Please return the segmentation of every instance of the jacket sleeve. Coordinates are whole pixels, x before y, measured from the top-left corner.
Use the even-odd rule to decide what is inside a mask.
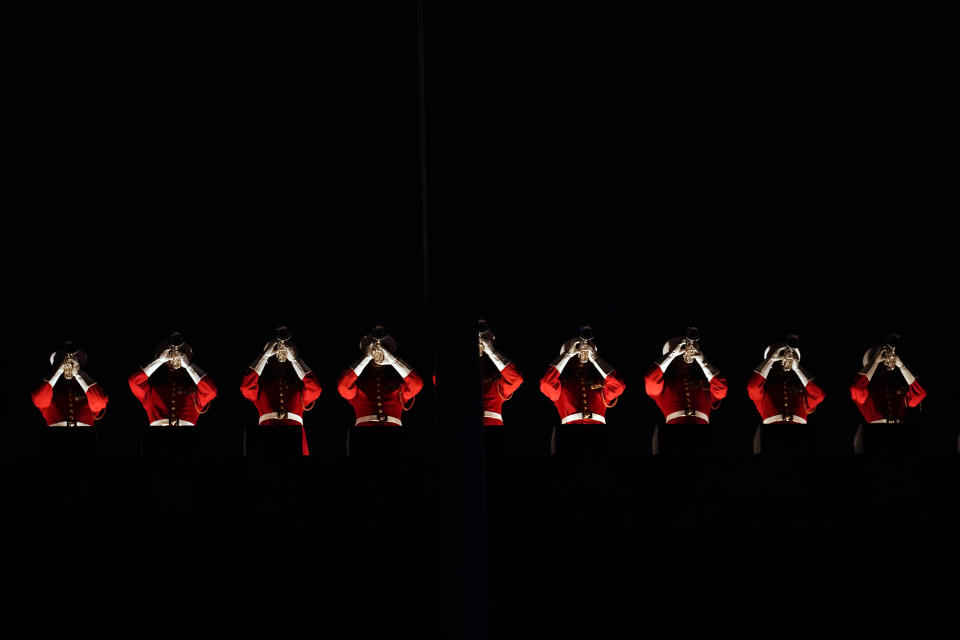
[[[304,376],[303,381],[302,401],[305,410],[308,405],[311,405],[322,394],[322,388],[315,374],[312,371]]]
[[[95,415],[100,413],[105,410],[108,403],[108,395],[104,392],[102,386],[98,383],[96,383],[87,389],[86,395],[89,408]]]
[[[857,374],[849,389],[852,399],[856,405],[861,406],[866,402],[869,397],[869,391],[868,387],[869,383],[869,379],[863,374]]]
[[[217,395],[217,390],[209,375],[204,375],[199,381],[197,385],[197,401],[198,407],[202,412]]]
[[[605,378],[602,390],[602,396],[608,403],[611,402],[622,394],[625,390],[625,382],[621,379],[616,371],[613,371]]]
[[[39,386],[35,388],[31,395],[32,400],[35,406],[39,409],[44,409],[50,406],[53,398],[53,387],[45,379]]]
[[[556,367],[551,364],[540,381],[540,390],[545,395],[553,402],[557,402],[561,395],[561,388],[560,373]]]
[[[710,392],[714,400],[721,400],[726,397],[728,390],[728,384],[726,379],[724,376],[717,374],[710,381]]]
[[[659,395],[663,392],[664,384],[664,375],[659,365],[655,363],[648,369],[644,379],[646,393],[651,397],[655,397]]]
[[[149,378],[143,370],[139,370],[128,378],[128,383],[132,392],[141,403],[144,403],[146,398],[149,393]]]
[[[813,412],[825,397],[825,393],[817,384],[814,380],[810,380],[806,386],[804,391],[803,400],[808,412]]]
[[[749,398],[759,407],[765,395],[765,387],[766,379],[759,372],[753,371],[749,379],[747,385],[747,390]]]
[[[338,380],[337,386],[338,392],[343,398],[349,401],[353,399],[358,393],[357,384],[358,377],[353,369],[348,369],[342,373]]]
[[[399,391],[401,403],[412,398],[417,395],[424,386],[421,378],[415,371],[411,370],[403,380]]]
[[[501,396],[505,399],[510,398],[515,391],[521,386],[523,379],[517,367],[512,362],[504,367],[498,380],[498,388]]]
[[[259,375],[254,369],[249,369],[241,381],[241,386],[240,390],[243,397],[255,403],[259,395]]]
[[[914,383],[909,386],[905,399],[907,406],[913,408],[919,405],[926,396],[926,391],[920,386],[918,381],[915,380]]]

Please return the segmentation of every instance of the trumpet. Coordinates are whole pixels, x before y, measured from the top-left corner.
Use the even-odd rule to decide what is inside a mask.
[[[580,362],[584,364],[588,362],[590,358],[591,350],[588,343],[584,341],[579,343],[577,352]]]
[[[372,346],[371,351],[371,356],[374,362],[379,365],[384,362],[384,354],[383,349],[381,345],[382,340],[380,338],[376,338]]]
[[[783,349],[782,361],[784,372],[791,372],[797,362],[796,355],[796,351],[791,348],[787,347]]]
[[[167,360],[168,365],[175,370],[182,368],[182,355],[177,346],[170,346],[163,353],[163,355]]]
[[[73,378],[79,370],[79,361],[72,355],[68,355],[64,360],[62,365],[63,371],[63,377],[68,380]]]
[[[882,362],[887,371],[893,371],[896,367],[897,358],[894,347],[887,346],[882,355]]]
[[[693,363],[697,355],[699,355],[699,351],[692,340],[684,340],[683,354],[682,354],[684,362],[687,364]]]

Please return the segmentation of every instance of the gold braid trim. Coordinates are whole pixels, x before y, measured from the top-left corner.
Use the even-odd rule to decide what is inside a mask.
[[[409,406],[405,404],[404,397],[402,391],[402,384],[401,387],[397,389],[397,394],[403,411],[409,411],[414,405],[416,395],[410,399]]]
[[[601,387],[600,393],[602,402],[606,408],[610,408],[616,405],[620,397],[615,398],[612,403],[608,403],[605,397],[604,389]]]
[[[206,408],[204,408],[199,404],[198,399],[198,393],[194,392],[193,399],[196,408],[197,408],[199,414],[202,415],[209,411],[210,406],[208,402]]]

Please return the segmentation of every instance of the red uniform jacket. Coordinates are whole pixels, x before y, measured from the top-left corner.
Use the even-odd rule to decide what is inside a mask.
[[[566,379],[561,380],[560,373],[555,366],[550,365],[540,382],[540,390],[553,402],[564,424],[597,424],[605,422],[605,412],[625,390],[625,384],[613,370],[604,381],[592,367],[571,371]],[[582,417],[564,422],[565,418],[580,412]]]
[[[306,412],[321,394],[322,389],[313,371],[306,374],[302,380],[302,384],[291,386],[290,381],[282,376],[271,376],[263,380],[254,369],[249,369],[241,383],[241,393],[247,399],[253,402],[260,416],[285,410],[301,417],[301,422],[289,417],[283,419],[275,418],[264,420],[259,424],[268,425],[300,425],[302,437],[302,455],[310,455],[302,421]]]
[[[495,380],[481,381],[482,401],[482,410],[500,414],[502,411],[502,406],[504,401],[509,399],[522,383],[523,379],[515,364],[511,363],[506,365]],[[483,426],[494,425],[503,425],[503,420],[491,417],[483,416]]]
[[[858,374],[850,387],[851,396],[864,418],[866,422],[888,421],[903,421],[906,417],[908,407],[912,408],[918,406],[926,396],[926,392],[915,379],[912,385],[907,386],[906,381],[901,379],[899,384],[894,384],[889,379],[883,380],[876,377],[870,380],[863,374]]]
[[[208,375],[204,375],[195,387],[176,380],[155,383],[142,369],[129,376],[128,382],[131,390],[144,407],[150,423],[160,420],[181,420],[196,424],[199,414],[206,411],[208,404],[217,396],[217,390]]]
[[[85,394],[77,381],[61,379],[55,387],[45,380],[31,393],[33,403],[41,412],[48,426],[62,422],[74,422],[92,426],[106,408],[109,398],[98,383],[90,386]]]
[[[713,406],[727,395],[728,387],[726,379],[720,375],[716,375],[708,382],[705,377],[683,376],[666,380],[661,367],[654,363],[645,376],[645,391],[654,400],[665,416],[667,424],[709,424],[709,416]]]
[[[818,386],[814,380],[809,380],[807,386],[803,387],[793,374],[779,376],[779,382],[770,383],[758,372],[754,371],[751,375],[747,387],[748,394],[764,421],[771,417],[778,415],[799,417],[805,422],[808,416],[823,400],[825,396],[824,391]]]
[[[400,426],[400,419],[405,406],[409,409],[407,405],[423,387],[423,381],[416,372],[412,371],[402,380],[395,374],[393,367],[383,367],[367,366],[359,379],[353,369],[346,370],[338,379],[338,391],[352,406],[358,419],[369,416],[376,416],[376,418],[357,423],[358,426],[387,426],[392,425]],[[390,417],[397,422],[387,421]]]

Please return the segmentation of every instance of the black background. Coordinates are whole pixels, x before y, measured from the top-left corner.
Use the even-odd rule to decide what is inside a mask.
[[[503,1],[474,6],[473,37],[478,235],[448,240],[479,249],[481,310],[498,336],[498,347],[517,363],[528,381],[504,411],[508,425],[550,425],[556,414],[535,383],[562,343],[582,322],[592,323],[601,355],[617,367],[629,386],[610,423],[651,424],[660,414],[643,392],[642,375],[664,341],[696,322],[706,354],[729,378],[731,394],[715,416],[721,425],[753,424],[756,415],[743,386],[766,345],[792,330],[801,334],[803,362],[828,392],[815,420],[844,425],[857,418],[846,389],[865,350],[893,329],[904,334],[902,354],[931,395],[922,408],[928,421],[946,420],[947,379],[934,373],[949,351],[944,299],[950,297],[948,209],[942,202],[951,146],[945,28],[931,15],[718,16],[635,14],[608,7],[519,7]],[[8,452],[34,452],[41,420],[28,393],[48,372],[47,355],[69,336],[89,352],[88,372],[111,394],[102,447],[113,454],[136,454],[132,433],[144,418],[125,381],[170,330],[182,330],[220,391],[208,416],[215,453],[236,453],[238,426],[256,417],[237,385],[276,322],[286,322],[325,390],[307,424],[317,454],[332,453],[353,412],[335,392],[335,378],[356,356],[359,337],[380,322],[399,340],[400,355],[427,377],[422,246],[416,5],[326,7],[313,15],[235,10],[218,14],[17,16],[7,86],[10,193],[5,264],[10,343]],[[225,459],[186,467],[184,474],[120,459],[72,470],[87,482],[57,505],[96,517],[133,503],[141,525],[157,509],[179,525],[197,527],[223,567],[272,558],[274,552],[233,531],[274,532],[260,513],[313,536],[301,568],[279,533],[264,536],[290,567],[215,574],[210,583],[231,596],[191,593],[182,599],[215,621],[243,619],[261,577],[275,587],[322,572],[341,539],[326,534],[329,515],[349,513],[367,543],[398,527],[396,547],[381,543],[370,581],[386,584],[417,574],[407,589],[434,594],[408,617],[417,628],[443,618],[452,572],[409,569],[453,563],[429,516],[429,475],[423,466],[402,467],[407,496],[379,512],[357,507],[397,478],[382,470],[340,466],[244,467]],[[717,567],[698,543],[702,536],[741,543],[743,530],[783,524],[780,512],[714,518],[716,504],[790,505],[790,489],[759,499],[736,465],[714,469],[697,481],[730,489],[707,495],[682,483],[651,499],[635,475],[630,496],[669,521],[650,538],[624,533],[600,560],[577,556],[596,571],[582,580],[622,594],[638,586],[620,572],[624,566],[663,578],[679,567],[739,572],[737,565]],[[534,465],[509,476],[532,504],[561,486],[575,486],[586,510],[558,516],[524,509],[526,497],[491,506],[492,585],[504,585],[531,548],[498,544],[516,527],[551,533],[550,558],[606,540],[600,536],[552,538],[569,521],[636,516],[630,505],[596,514],[578,471],[556,473],[557,485],[541,486]],[[492,601],[495,632],[563,624],[549,610],[593,623],[593,614],[556,581],[576,574],[548,563],[555,573],[527,579],[532,593]],[[879,467],[871,499],[887,505],[893,494],[930,499],[928,512],[904,497],[897,522],[951,523],[914,471]],[[861,519],[845,514],[842,524],[808,512],[788,546],[837,527],[840,538],[869,530],[886,506]],[[22,504],[41,505],[62,488],[23,460],[11,466]],[[178,607],[137,602],[96,618],[149,627]],[[298,626],[322,629],[321,601],[341,589],[327,583],[296,602]],[[399,596],[386,588],[348,601],[340,622],[353,623]],[[667,540],[678,561],[637,568],[634,543]],[[639,598],[667,630],[687,617],[675,599]],[[743,603],[716,606],[706,593],[683,591],[694,610],[741,611]],[[430,431],[430,392],[404,420]],[[99,571],[126,565],[106,542],[97,548]],[[186,543],[170,552],[183,577],[196,569]],[[826,573],[846,561],[838,546],[814,563]],[[336,565],[351,587],[366,584],[349,560]],[[287,598],[280,589],[262,617],[269,628]],[[54,536],[24,548],[34,554],[67,544]],[[329,488],[340,471],[355,481],[345,495]],[[408,523],[402,506],[415,503],[428,515]],[[802,500],[830,493],[827,473]],[[59,465],[38,459],[40,469],[68,482]],[[208,514],[209,504],[235,507],[226,520]],[[128,479],[124,491],[103,493],[117,473]],[[693,521],[670,519],[688,498]],[[153,580],[135,570],[126,582],[142,588]],[[793,589],[789,576],[775,574],[767,584]],[[826,607],[847,611],[836,591]],[[374,552],[356,542],[350,559]],[[744,619],[782,619],[768,611]],[[871,583],[859,573],[852,589]]]

